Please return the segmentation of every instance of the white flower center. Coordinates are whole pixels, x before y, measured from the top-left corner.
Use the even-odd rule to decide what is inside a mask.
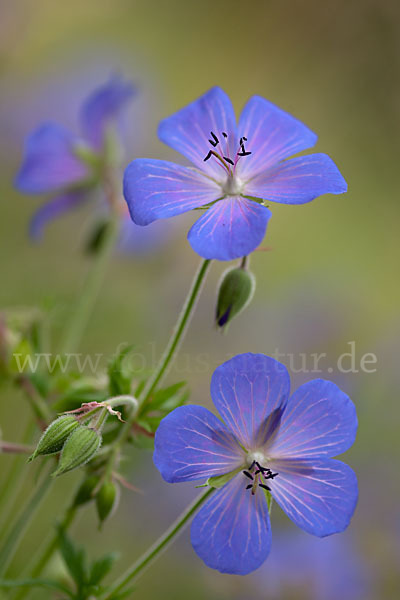
[[[242,194],[243,188],[243,183],[237,176],[229,174],[226,180],[222,185],[222,189],[225,195],[232,196],[237,196]]]
[[[268,460],[268,459],[262,451],[256,450],[257,451],[250,452],[247,454],[246,459],[246,463],[249,468],[254,462],[261,464],[259,465],[263,465],[267,464]]]

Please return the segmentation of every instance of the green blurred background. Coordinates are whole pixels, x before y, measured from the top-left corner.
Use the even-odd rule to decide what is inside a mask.
[[[391,599],[399,597],[400,526],[398,461],[399,457],[399,253],[398,150],[400,115],[400,5],[396,0],[270,1],[95,0],[0,0],[0,191],[0,221],[1,307],[40,305],[53,307],[59,322],[84,281],[90,260],[82,254],[90,207],[51,225],[40,245],[32,245],[27,236],[27,222],[41,200],[23,197],[13,190],[12,181],[20,162],[24,136],[42,121],[51,118],[71,126],[82,99],[114,71],[119,71],[141,88],[129,119],[127,163],[133,157],[178,158],[156,139],[157,122],[217,84],[226,89],[238,112],[250,95],[261,94],[302,120],[319,135],[317,150],[331,155],[348,181],[349,192],[342,196],[327,196],[301,207],[274,205],[265,243],[272,251],[255,253],[251,265],[259,283],[253,303],[223,337],[213,329],[216,284],[226,265],[214,264],[185,343],[168,379],[189,379],[193,402],[209,405],[208,384],[213,369],[230,355],[246,351],[285,354],[284,362],[295,371],[301,367],[299,354],[327,353],[322,375],[338,383],[355,401],[361,423],[357,442],[345,458],[359,474],[360,502],[348,534],[367,589],[348,598]],[[80,351],[111,356],[121,342],[134,343],[138,359],[149,365],[161,352],[199,259],[184,239],[193,216],[176,219],[165,246],[147,256],[115,256]],[[144,495],[124,491],[119,513],[98,532],[92,508],[85,509],[73,531],[74,538],[85,543],[93,556],[114,548],[122,553],[116,569],[122,570],[153,541],[196,493],[191,486],[170,486],[162,482],[151,461],[151,452],[134,453],[125,467],[126,476]],[[176,545],[141,580],[134,598],[192,599],[309,598],[308,582],[293,589],[287,564],[288,580],[275,596],[268,591],[268,561],[258,573],[244,578],[221,575],[206,568],[192,551],[187,531]],[[15,577],[53,524],[78,476],[73,473],[58,481],[30,530],[11,568]],[[1,389],[1,426],[5,439],[19,440],[28,412],[23,397],[12,389]],[[364,353],[376,354],[376,372],[342,373],[337,367],[337,358],[349,350],[353,341],[358,368]],[[273,534],[292,532],[295,528],[276,506],[273,511]],[[34,483],[28,468],[20,502]],[[10,456],[0,456],[0,476],[8,472]],[[296,384],[314,375],[293,372]],[[333,561],[332,568],[342,578],[340,566]],[[33,598],[47,598],[47,592],[38,592]],[[50,569],[63,568],[55,559]]]

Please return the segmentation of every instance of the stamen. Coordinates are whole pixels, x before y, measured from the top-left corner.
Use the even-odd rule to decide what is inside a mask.
[[[260,463],[255,460],[254,459],[247,471],[242,471],[244,475],[253,481],[253,483],[246,486],[246,490],[252,489],[252,495],[254,495],[258,485],[259,486],[267,491],[271,491],[271,488],[266,484],[261,482],[264,480],[274,479],[279,473],[273,473],[271,469],[267,467],[263,467]],[[256,469],[253,473],[253,470],[256,466]]]
[[[207,155],[203,160],[205,162],[211,158],[212,154],[213,154],[211,150],[210,150]]]
[[[238,152],[237,155],[240,156],[247,156],[252,154],[252,152],[250,151],[245,151],[243,145],[242,148],[242,152]]]
[[[228,157],[224,157],[226,156],[222,157],[224,158],[224,160],[233,166],[234,166],[234,162]]]
[[[223,137],[226,138],[228,137],[226,132],[222,132]]]
[[[219,143],[219,141],[216,135],[211,131],[212,132],[210,132],[213,139],[213,140],[210,139],[208,140],[213,147],[216,147]]]

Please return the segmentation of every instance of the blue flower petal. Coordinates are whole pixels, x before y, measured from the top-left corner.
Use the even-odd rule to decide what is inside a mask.
[[[25,154],[22,166],[16,177],[15,184],[19,191],[29,194],[39,194],[53,192],[65,187],[84,181],[90,175],[87,168],[74,153],[74,147],[77,142],[75,136],[62,126],[54,123],[46,123],[41,126],[30,135],[26,141]]]
[[[194,169],[181,166],[171,162],[147,159],[137,159],[130,163],[124,173],[124,196],[127,202],[132,219],[137,225],[147,225],[158,219],[171,217],[202,206],[217,199],[222,194],[219,186],[213,181]]]
[[[294,523],[307,532],[320,537],[338,533],[346,529],[354,512],[358,497],[358,488],[356,475],[350,467],[340,461],[331,459],[292,459],[275,459],[270,461],[268,465],[274,472],[278,472],[278,476],[268,482],[271,489],[271,494]]]
[[[225,474],[241,466],[244,462],[244,454],[234,437],[217,417],[204,407],[194,405],[179,407],[174,410],[161,421],[155,436],[155,448],[153,459],[156,466],[165,480],[171,483],[202,479],[208,477]]]
[[[204,159],[213,147],[209,141],[212,131],[220,142],[214,149],[222,155],[233,157],[235,151],[236,141],[236,121],[233,107],[229,98],[221,88],[214,87],[198,99],[161,122],[159,126],[158,133],[160,140],[185,156],[196,166],[217,178],[225,180],[226,174],[218,161],[213,158],[204,163]],[[226,134],[226,138],[222,135],[222,131]]]
[[[255,202],[242,197],[235,197],[231,196],[219,201],[208,209],[206,213],[193,225],[188,234],[188,239],[193,249],[201,256],[208,259],[227,260],[232,260],[249,254],[257,248],[264,238],[268,221],[271,215],[269,209]]]
[[[336,165],[326,154],[314,154],[285,161],[255,177],[245,185],[246,194],[251,195],[271,201],[287,204],[304,204],[325,193],[340,194],[347,191],[347,185]]]
[[[29,230],[30,236],[34,241],[39,241],[43,234],[44,227],[51,221],[72,210],[83,203],[87,197],[85,193],[71,192],[52,199],[40,207],[35,213],[30,222]]]
[[[245,151],[252,151],[251,155],[241,158],[237,166],[237,171],[240,177],[245,180],[262,172],[269,167],[294,154],[314,146],[317,140],[317,135],[295,118],[262,97],[254,96],[246,104],[241,114],[238,127],[238,135],[247,137]]]
[[[212,376],[211,385],[211,396],[218,411],[227,425],[246,449],[258,449],[260,445],[260,438],[265,438],[265,432],[273,430],[279,422],[277,418],[287,401],[290,389],[290,378],[286,367],[274,359],[261,354],[246,353],[234,357],[217,368]]]
[[[119,77],[112,77],[109,82],[94,91],[87,99],[82,107],[80,117],[82,132],[86,140],[91,144],[94,149],[100,151],[103,147],[106,130],[112,120],[117,118],[121,110],[132,97],[136,91],[131,82],[125,82]]]
[[[245,575],[257,569],[266,559],[270,550],[271,542],[271,534],[267,503],[263,491],[258,488],[254,496],[246,488],[247,480],[240,473],[221,489],[215,492],[194,518],[191,528],[191,541],[196,552],[206,565],[223,573]]]
[[[355,406],[348,396],[343,392],[332,382],[323,380],[313,380],[299,387],[289,399],[280,421],[280,426],[275,435],[267,444],[266,452],[269,456],[294,458],[329,457],[336,456],[347,450],[354,442],[357,429],[357,419]]]

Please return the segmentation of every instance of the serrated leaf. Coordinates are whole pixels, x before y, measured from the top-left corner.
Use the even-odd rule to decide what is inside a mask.
[[[96,585],[100,583],[105,576],[109,573],[118,557],[117,553],[110,553],[106,555],[93,562],[91,567],[90,572],[88,583],[90,585]]]
[[[153,396],[151,401],[149,404],[149,408],[153,409],[162,406],[172,398],[176,397],[180,393],[178,392],[183,392],[183,388],[188,384],[184,381],[180,381],[166,388],[161,389],[156,392]]]
[[[108,365],[109,387],[109,391],[110,395],[115,396],[126,394],[129,394],[131,390],[131,382],[133,374],[128,372],[124,369],[123,362],[126,357],[132,350],[132,345],[128,345],[123,348],[113,359]]]
[[[58,529],[60,544],[60,551],[66,566],[71,576],[76,583],[79,589],[85,585],[86,579],[86,558],[84,550],[76,548],[71,539],[66,534],[62,528]]]

